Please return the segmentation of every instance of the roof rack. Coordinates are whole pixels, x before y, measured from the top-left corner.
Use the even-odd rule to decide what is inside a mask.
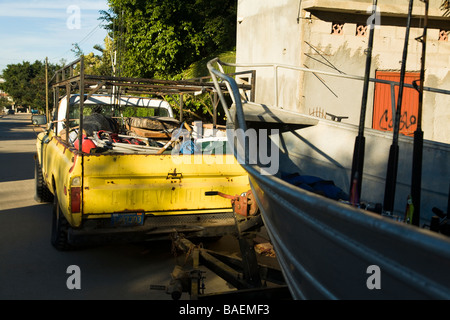
[[[80,57],[62,68],[56,71],[52,79],[48,82],[48,86],[53,89],[54,106],[57,107],[60,99],[61,94],[70,96],[74,90],[81,96],[85,96],[85,99],[80,99],[80,117],[79,122],[80,128],[83,128],[83,108],[84,102],[96,93],[105,93],[117,98],[115,101],[120,101],[120,95],[136,95],[156,96],[164,98],[166,96],[180,95],[179,103],[177,107],[180,111],[180,121],[183,121],[183,101],[182,96],[186,94],[195,95],[206,93],[214,94],[213,103],[213,127],[215,128],[217,124],[217,109],[219,101],[216,89],[213,82],[207,80],[212,77],[204,77],[191,80],[169,80],[108,76],[90,75],[85,73],[85,64],[84,57]],[[239,87],[244,92],[250,92],[250,100],[254,99],[255,84],[254,81],[256,71],[252,70],[229,74],[231,76],[250,74],[252,81],[250,84],[240,84]],[[218,85],[225,92],[227,89],[225,84],[222,83]],[[78,131],[81,139],[82,130]],[[67,115],[66,119],[70,119]]]
[[[213,82],[206,82],[207,79],[211,79],[211,76],[187,80],[163,80],[159,79],[106,76],[91,75],[85,74],[85,67],[84,58],[82,57],[65,66],[57,71],[49,83],[54,88],[65,88],[69,85],[73,88],[83,89],[90,96],[98,92],[107,92],[112,93],[111,89],[115,87],[121,89],[120,92],[126,94],[132,93],[154,95],[160,96],[178,94],[195,94],[207,92],[216,92]],[[238,87],[243,90],[251,92],[251,96],[254,97],[254,81],[250,84],[240,84]],[[246,74],[252,74],[254,79],[255,70],[227,74],[231,76]],[[222,89],[226,90],[226,84],[220,84]]]

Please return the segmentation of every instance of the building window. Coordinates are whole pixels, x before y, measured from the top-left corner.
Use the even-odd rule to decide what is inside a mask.
[[[356,30],[356,36],[359,36],[363,37],[367,35],[368,26],[366,25],[357,25]]]
[[[331,34],[338,35],[343,35],[343,33],[344,23],[340,23],[334,22],[333,21],[332,26]]]
[[[448,41],[450,31],[444,30],[441,29],[439,35],[439,41]]]

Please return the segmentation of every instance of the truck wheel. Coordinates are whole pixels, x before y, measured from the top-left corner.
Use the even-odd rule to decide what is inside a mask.
[[[51,243],[57,250],[62,251],[66,251],[72,248],[68,241],[68,234],[69,224],[63,213],[61,211],[58,201],[57,197],[55,194],[53,205],[52,226]]]
[[[38,160],[36,158],[35,163],[35,200],[39,202],[52,202],[54,197],[53,196],[53,195],[45,183],[42,172],[41,167],[39,164]]]

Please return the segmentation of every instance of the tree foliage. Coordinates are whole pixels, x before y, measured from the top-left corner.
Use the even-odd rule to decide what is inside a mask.
[[[45,63],[37,60],[34,63],[26,62],[8,65],[4,71],[2,77],[4,78],[5,82],[0,85],[0,88],[13,98],[16,104],[27,107],[37,108],[43,110],[45,109]],[[59,67],[55,65],[49,64],[49,69],[48,73],[50,77]]]
[[[178,74],[194,62],[214,53],[230,50],[235,46],[236,26],[236,0],[224,0],[220,1],[208,0],[108,0],[110,8],[108,12],[102,12],[103,18],[106,22],[110,35],[114,40],[120,56],[121,67],[125,76],[156,78],[170,78]]]
[[[0,109],[1,111],[4,107],[8,107],[11,106],[11,102],[5,97],[4,96],[0,96]]]
[[[85,68],[85,74],[95,75],[108,76],[114,75],[112,63],[113,57],[113,41],[108,36],[104,40],[104,48],[97,44],[93,48],[101,53],[101,55],[96,54],[93,52],[86,54],[80,49],[77,43],[73,44],[74,48],[72,50],[78,58],[79,57],[84,56]],[[80,72],[76,66],[75,73]]]

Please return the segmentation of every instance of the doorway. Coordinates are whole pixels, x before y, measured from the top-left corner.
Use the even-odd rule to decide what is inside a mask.
[[[372,123],[372,128],[377,130],[386,131],[393,131],[393,115],[395,112],[397,105],[399,87],[398,85],[392,86],[389,84],[375,83],[374,108]],[[417,127],[417,122],[419,98],[418,92],[412,88],[405,87],[403,93],[403,97],[401,109],[401,116],[399,129],[399,133],[408,136],[412,136]],[[400,72],[384,71],[376,71],[376,77],[377,79],[400,82]],[[405,74],[405,84],[411,84],[416,80],[420,79],[420,73],[410,72]]]

